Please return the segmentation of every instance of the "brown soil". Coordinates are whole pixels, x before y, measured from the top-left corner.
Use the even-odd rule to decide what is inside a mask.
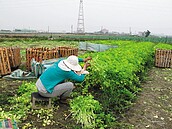
[[[0,105],[4,105],[8,103],[8,100],[6,100],[10,97],[14,96],[16,93],[19,85],[23,84],[22,83],[21,81],[15,81],[17,80],[13,81],[8,81],[1,78],[0,79]]]
[[[136,129],[172,129],[172,123],[171,125],[172,119],[172,69],[157,68],[153,68],[149,73],[149,77],[147,81],[145,81],[147,82],[142,84],[142,91],[139,95],[138,99],[137,100],[133,106],[127,113],[122,120],[125,123],[129,124],[131,128]]]
[[[149,75],[147,80],[142,85],[142,90],[138,96],[138,98],[135,103],[121,120],[120,128],[126,129],[130,128],[137,129],[172,129],[172,123],[171,125],[172,119],[172,69],[156,68],[154,68],[149,71]],[[55,123],[53,126],[49,127],[48,128],[53,129],[70,129],[74,128],[76,123],[74,121],[71,117],[67,118],[69,114],[69,106],[64,105],[57,103],[59,106],[58,110],[55,110],[54,115],[54,119]],[[9,96],[13,96],[16,92],[18,87],[23,82],[19,81],[8,81],[1,79],[0,80],[0,105],[7,104],[7,99]],[[44,129],[48,129],[46,128],[48,127],[42,127],[39,123],[35,122],[38,120],[35,116],[30,115],[29,118],[26,122],[32,121],[33,126],[37,128]],[[23,123],[19,126],[22,127]]]
[[[27,120],[23,121],[22,123],[18,123],[19,128],[21,128],[26,125],[26,124],[31,123],[32,126],[26,129],[36,128],[34,129],[71,129],[77,125],[73,119],[72,120],[71,115],[69,109],[70,109],[69,105],[64,104],[60,104],[58,100],[55,101],[53,101],[53,107],[54,105],[53,111],[54,109],[53,118],[54,123],[55,124],[44,127],[41,121],[37,116],[32,114],[33,113],[29,113],[28,116]],[[7,108],[10,103],[8,101],[9,97],[13,97],[17,92],[18,88],[22,83],[22,81],[14,80],[16,81],[7,80],[0,78],[0,107],[5,107],[2,105],[6,105]],[[6,108],[5,110],[10,110]]]

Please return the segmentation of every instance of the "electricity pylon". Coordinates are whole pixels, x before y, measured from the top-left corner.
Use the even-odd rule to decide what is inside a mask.
[[[85,33],[84,24],[84,19],[83,6],[83,0],[80,0],[79,11],[78,18],[77,29],[77,33]]]

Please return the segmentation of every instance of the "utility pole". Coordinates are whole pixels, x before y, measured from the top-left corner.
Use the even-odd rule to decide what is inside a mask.
[[[71,33],[73,33],[73,25],[71,25]]]
[[[84,24],[84,19],[83,6],[83,0],[80,0],[79,11],[78,18],[77,29],[77,33],[85,33]]]
[[[129,34],[132,35],[131,26],[129,29]]]
[[[49,25],[48,27],[48,31],[47,31],[49,34]]]

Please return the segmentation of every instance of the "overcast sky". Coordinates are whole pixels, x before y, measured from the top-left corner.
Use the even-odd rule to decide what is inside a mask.
[[[158,34],[172,35],[172,0],[83,0],[84,14],[85,32],[92,32],[99,31],[102,27],[108,29],[109,31],[122,32],[127,32],[131,29],[132,33],[137,33],[141,31],[149,30],[153,33]],[[60,32],[64,31],[67,32],[71,32],[71,26],[73,26],[73,31],[76,31],[77,27],[78,16],[79,10],[79,4],[80,0],[0,0],[0,29],[8,29],[12,30],[16,29],[33,29],[47,31],[47,30],[52,31]]]

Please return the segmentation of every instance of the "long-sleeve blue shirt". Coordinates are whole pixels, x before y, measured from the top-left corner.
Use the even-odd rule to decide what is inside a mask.
[[[46,70],[40,77],[40,79],[41,81],[48,93],[52,93],[54,88],[57,84],[62,83],[64,80],[69,79],[79,82],[82,82],[84,80],[85,76],[84,74],[79,75],[75,73],[75,72],[71,70],[72,71],[65,71],[59,68],[58,65],[58,63],[62,60],[59,60]],[[83,59],[79,58],[79,62],[83,62]]]

